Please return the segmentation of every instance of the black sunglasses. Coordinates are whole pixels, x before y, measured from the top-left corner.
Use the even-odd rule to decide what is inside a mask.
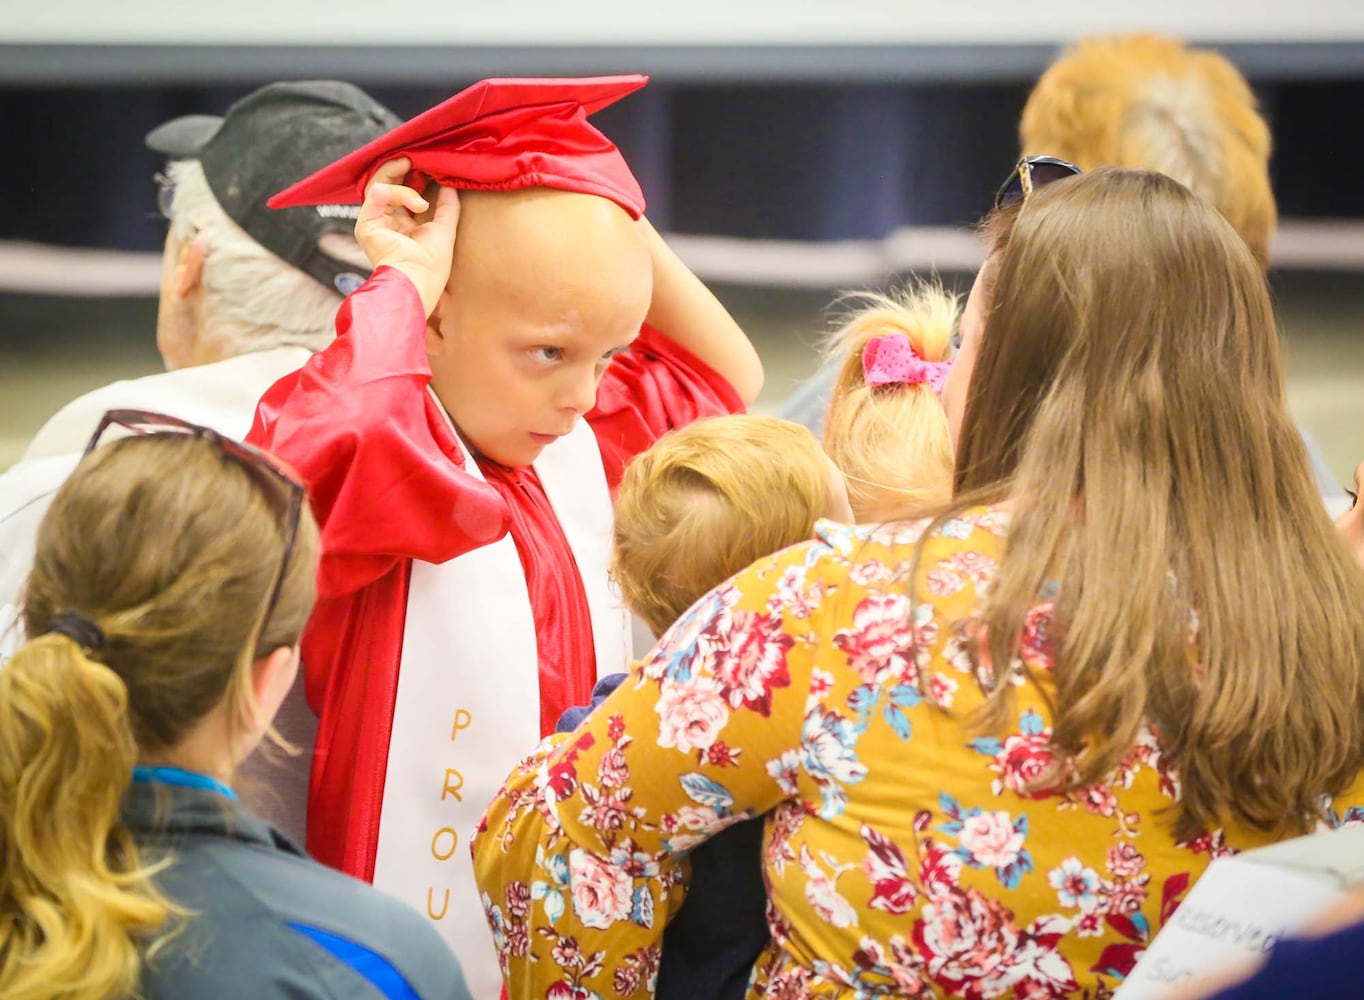
[[[244,468],[256,483],[279,519],[283,543],[282,557],[261,622],[268,623],[277,603],[294,548],[306,490],[303,484],[293,473],[264,451],[225,436],[210,428],[160,413],[129,409],[117,409],[105,413],[81,456],[88,456],[99,444],[109,428],[117,426],[137,435],[187,435],[211,440],[224,455]]]
[[[1070,162],[1056,157],[1043,155],[1023,156],[996,194],[994,205],[996,210],[1025,199],[1036,189],[1057,181],[1080,174],[1082,169]]]

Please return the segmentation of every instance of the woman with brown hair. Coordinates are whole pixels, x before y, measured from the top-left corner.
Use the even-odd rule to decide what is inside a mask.
[[[563,746],[527,759],[491,806],[473,851],[514,1000],[531,996],[649,996],[661,932],[682,893],[685,852],[735,821],[763,813],[771,944],[754,967],[750,997],[1095,996],[1111,993],[1212,856],[1336,824],[1364,799],[1364,575],[1322,509],[1284,400],[1276,327],[1263,273],[1243,241],[1214,209],[1173,180],[1153,173],[1107,169],[1076,177],[1070,165],[1028,160],[1004,193],[1022,195],[988,225],[989,259],[965,309],[962,346],[944,392],[958,446],[952,509],[929,522],[822,530],[822,538],[760,561],[701,600]]]
[[[261,740],[298,672],[297,641],[313,605],[318,533],[296,480],[262,453],[170,416],[113,410],[100,425],[85,457],[58,492],[40,528],[22,616],[28,640],[0,672],[0,970],[0,994],[11,1000],[191,997],[468,997],[457,965],[427,921],[372,888],[315,864],[281,834],[241,807],[231,786],[237,767]]]

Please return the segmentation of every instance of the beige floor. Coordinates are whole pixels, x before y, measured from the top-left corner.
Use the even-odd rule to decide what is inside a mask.
[[[62,299],[0,296],[0,469],[16,460],[28,438],[57,407],[79,393],[112,380],[156,371],[160,363],[153,344],[155,302],[149,299]],[[1336,476],[1346,482],[1358,461],[1364,458],[1364,273],[1312,274],[1298,272],[1275,275],[1274,286],[1284,332],[1290,403],[1301,426],[1316,440]],[[825,309],[837,290],[802,290],[725,286],[716,290],[754,338],[768,368],[767,386],[757,406],[769,411],[818,365],[815,348],[825,328]],[[964,278],[947,279],[960,286]]]

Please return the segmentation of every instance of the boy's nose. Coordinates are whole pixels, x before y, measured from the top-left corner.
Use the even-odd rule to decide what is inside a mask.
[[[560,404],[563,408],[572,410],[578,416],[585,414],[595,406],[598,378],[594,369],[588,369],[582,372],[575,372],[565,389]]]

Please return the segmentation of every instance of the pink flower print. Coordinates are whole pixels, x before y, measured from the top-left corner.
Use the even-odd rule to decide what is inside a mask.
[[[712,765],[718,767],[737,766],[739,757],[742,750],[729,747],[724,741],[717,741],[708,748],[705,752],[706,761]]]
[[[930,596],[939,597],[949,597],[955,595],[964,588],[966,581],[962,574],[952,569],[939,565],[930,570],[926,577],[926,591]]]
[[[553,948],[551,954],[558,966],[562,968],[571,968],[580,963],[582,958],[582,954],[579,944],[574,936],[560,938]]]
[[[929,518],[914,521],[888,522],[873,528],[867,536],[867,540],[883,545],[894,547],[916,543],[929,523]]]
[[[1050,636],[1055,601],[1047,601],[1030,609],[1026,614],[1023,626],[1020,651],[1023,662],[1030,666],[1048,670],[1054,669],[1054,659]]]
[[[598,1000],[595,994],[580,986],[575,986],[565,981],[560,980],[549,987],[546,993],[546,1000]]]
[[[919,881],[924,891],[934,896],[954,890],[959,884],[963,859],[954,851],[950,851],[938,845],[930,838],[924,842],[921,853]]]
[[[806,814],[798,804],[786,804],[778,807],[772,814],[772,830],[764,852],[764,863],[773,870],[778,877],[784,877],[787,863],[795,861],[796,857],[791,845],[792,840],[804,825]]]
[[[589,803],[581,812],[579,819],[600,833],[611,834],[618,832],[624,828],[628,815],[624,800],[617,795],[608,793]]]
[[[524,920],[529,914],[531,902],[531,892],[526,883],[519,881],[514,881],[506,887],[505,895],[508,913],[513,917]]]
[[[1044,775],[1052,765],[1054,759],[1049,738],[1040,735],[1009,736],[1005,741],[999,762],[1001,768],[1003,787],[1025,797],[1036,798],[1046,797],[1046,793],[1034,790],[1032,784]]]
[[[1057,893],[1059,902],[1063,907],[1076,908],[1086,911],[1095,909],[1099,901],[1097,894],[1102,881],[1093,869],[1085,867],[1078,858],[1072,857],[1064,860],[1061,865],[1050,872],[1048,877],[1049,883]]]
[[[857,925],[857,913],[848,900],[838,893],[836,885],[837,871],[832,878],[815,861],[807,846],[802,846],[800,856],[800,866],[806,877],[804,891],[806,899],[820,919],[835,927],[848,927]]]
[[[853,962],[858,969],[887,976],[892,980],[896,988],[895,996],[909,998],[933,996],[932,988],[922,977],[920,971],[922,964],[911,944],[899,935],[893,935],[889,942],[890,955],[880,942],[866,935],[862,938],[853,956]]]
[[[565,747],[558,760],[547,769],[546,783],[552,801],[564,801],[576,791],[578,784],[576,762],[580,753],[592,747],[596,739],[589,733],[582,733],[569,745]]]
[[[928,677],[929,696],[932,703],[942,708],[950,708],[954,700],[955,694],[958,689],[957,681],[944,674],[934,672]]]
[[[1115,876],[1122,878],[1127,878],[1141,873],[1146,867],[1147,862],[1143,855],[1129,842],[1123,841],[1111,847],[1107,853],[1106,864],[1109,871]]]
[[[1117,809],[1117,797],[1111,788],[1103,784],[1095,784],[1084,788],[1082,795],[1083,803],[1089,812],[1099,816],[1110,817],[1114,815]]]
[[[1081,913],[1075,924],[1075,930],[1078,937],[1098,937],[1104,933],[1104,925],[1101,912],[1096,910]]]
[[[914,633],[909,620],[910,601],[906,595],[883,593],[864,598],[854,609],[852,630],[839,630],[834,637],[834,645],[847,655],[850,667],[858,673],[863,683],[877,684],[891,676],[908,679],[908,665],[905,655],[913,640]]]
[[[585,926],[600,930],[606,929],[616,922],[629,919],[631,911],[632,880],[608,862],[587,851],[576,849],[570,853],[570,883],[574,911]]]
[[[1014,967],[1019,932],[1012,924],[1012,913],[995,900],[986,897],[974,889],[955,889],[936,896],[923,907],[923,917],[915,922],[914,935],[916,946],[936,984],[948,992],[974,998],[994,997],[1003,994],[1016,974]]]
[[[939,564],[943,569],[959,573],[979,589],[988,583],[998,570],[998,565],[994,560],[980,552],[972,551],[962,551],[943,559]]]
[[[662,694],[655,706],[660,722],[658,745],[662,747],[674,747],[683,752],[704,751],[712,745],[729,719],[729,707],[711,682],[704,678],[696,678],[685,682],[664,686]]]
[[[629,769],[622,751],[617,747],[613,746],[603,754],[598,766],[598,779],[603,788],[620,788],[625,786],[629,779]]]
[[[864,823],[858,831],[870,849],[862,865],[864,874],[873,885],[873,895],[868,905],[891,914],[903,914],[909,911],[919,896],[918,889],[908,877],[908,866],[901,850],[895,843]]]
[[[833,674],[816,667],[810,673],[810,693],[805,702],[805,711],[809,711],[815,705],[819,704],[833,689]]]
[[[1107,908],[1110,912],[1122,915],[1129,915],[1140,910],[1148,895],[1146,886],[1150,878],[1148,874],[1131,880],[1119,882],[1113,885],[1109,894]]]
[[[806,619],[818,609],[823,599],[825,590],[823,582],[817,581],[807,586],[808,572],[805,566],[791,566],[786,568],[777,584],[777,592],[769,603],[768,612],[779,613],[794,619]]]
[[[1023,833],[1015,829],[1013,822],[1006,811],[981,812],[965,817],[958,838],[977,866],[992,868],[1006,868],[1017,860],[1025,839]]]
[[[894,572],[890,566],[877,559],[869,559],[854,563],[849,571],[849,579],[858,586],[866,588],[893,580]]]
[[[800,754],[794,750],[785,750],[780,758],[769,760],[766,764],[766,771],[777,783],[782,792],[790,797],[796,795],[798,791],[798,780],[800,769]]]
[[[770,715],[773,689],[789,686],[790,680],[786,665],[787,652],[794,646],[794,639],[782,631],[782,620],[779,615],[763,614],[737,609],[733,611],[733,627],[717,641],[713,664],[713,675],[721,695],[733,709],[745,707],[755,710],[764,716]]]

